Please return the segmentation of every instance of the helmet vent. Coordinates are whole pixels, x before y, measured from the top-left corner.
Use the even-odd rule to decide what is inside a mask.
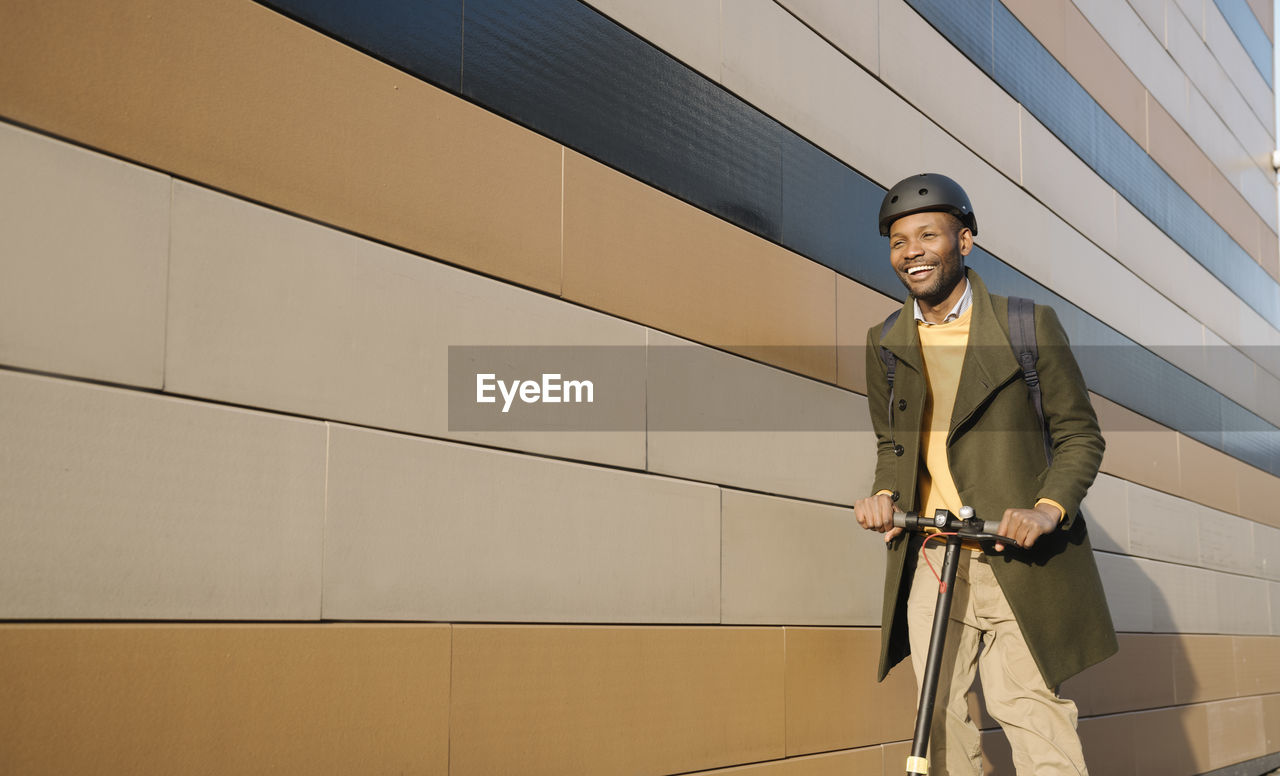
[[[921,188],[918,192],[919,196],[924,196],[928,193],[928,189],[926,188]]]
[[[891,198],[890,203],[895,203],[898,201],[899,197],[895,195]]]

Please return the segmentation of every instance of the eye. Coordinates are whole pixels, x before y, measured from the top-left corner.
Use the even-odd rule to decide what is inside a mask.
[[[935,235],[935,234],[931,232],[925,232],[922,236],[927,239],[932,239]]]

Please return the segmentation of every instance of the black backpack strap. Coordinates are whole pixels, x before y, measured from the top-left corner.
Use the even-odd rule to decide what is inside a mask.
[[[881,357],[887,368],[889,424],[890,432],[892,435],[893,421],[894,386],[897,356],[881,344]],[[898,309],[892,312],[885,320],[882,326],[880,338],[882,341],[897,320],[902,309]]]
[[[1052,463],[1052,441],[1045,421],[1042,404],[1042,396],[1038,372],[1036,366],[1038,359],[1038,347],[1036,337],[1034,317],[1034,303],[1029,299],[1018,297],[1008,297],[1008,319],[1011,341],[1028,388],[1030,398],[1042,431],[1046,462]]]

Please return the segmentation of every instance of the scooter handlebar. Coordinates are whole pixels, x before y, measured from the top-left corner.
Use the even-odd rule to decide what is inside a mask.
[[[894,512],[892,525],[910,531],[922,531],[926,529],[934,529],[947,532],[958,532],[962,535],[983,541],[999,542],[1017,547],[1021,545],[1011,539],[998,535],[1000,521],[983,521],[979,523],[973,516],[972,508],[962,507],[961,518],[946,512],[942,517],[932,518],[916,513]]]

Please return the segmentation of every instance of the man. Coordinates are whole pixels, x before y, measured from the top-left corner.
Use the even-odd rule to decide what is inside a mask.
[[[1079,506],[1100,465],[1104,446],[1082,377],[1053,309],[1037,304],[1034,315],[1043,411],[1052,450],[1050,464],[1043,431],[1010,341],[1007,298],[989,294],[978,275],[964,266],[978,227],[968,196],[954,180],[935,173],[905,178],[886,193],[879,215],[880,233],[889,237],[891,265],[910,295],[890,329],[875,325],[867,335],[868,404],[879,446],[873,496],[856,501],[855,514],[862,527],[883,532],[888,547],[879,678],[910,653],[921,681],[938,586],[927,563],[917,561],[921,541],[892,526],[893,510],[926,513],[970,505],[983,520],[1001,519],[999,534],[1016,540],[1024,549],[997,546],[992,556],[973,549],[962,552],[930,736],[930,773],[970,776],[982,773],[978,732],[964,700],[979,666],[988,713],[1005,728],[1018,774],[1087,774],[1076,728],[1076,705],[1055,693],[1061,681],[1116,652],[1118,646]],[[892,406],[882,346],[896,356]],[[934,568],[941,568],[941,546],[928,542]]]

